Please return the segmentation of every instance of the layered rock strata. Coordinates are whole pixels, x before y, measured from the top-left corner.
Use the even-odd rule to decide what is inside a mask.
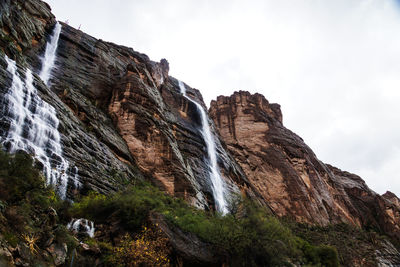
[[[169,67],[167,61],[153,62],[145,55],[126,47],[96,39],[63,23],[57,51],[56,67],[48,89],[40,80],[36,81],[43,98],[55,107],[60,120],[60,129],[65,155],[68,160],[78,167],[80,179],[86,188],[104,192],[115,190],[135,178],[144,176],[170,194],[184,198],[195,205],[205,208],[213,208],[214,204],[209,176],[206,147],[200,131],[200,122],[197,108],[180,94],[178,81],[168,75]],[[41,68],[40,56],[44,51],[46,41],[49,37],[55,24],[55,20],[48,5],[40,1],[11,1],[4,4],[6,12],[2,13],[3,33],[16,48],[12,49],[8,46],[2,46],[3,52],[18,61],[23,72],[22,64],[37,71]],[[217,137],[218,162],[229,192],[237,191],[237,184],[246,184],[246,180],[240,168],[225,150]],[[189,96],[205,106],[198,91],[187,86]],[[4,72],[1,82],[3,95],[7,90],[9,81],[8,73]],[[16,19],[19,11],[23,13],[23,21]],[[103,176],[111,177],[105,182]],[[215,129],[210,119],[211,128]]]
[[[209,112],[229,150],[244,171],[250,183],[254,189],[278,216],[290,216],[301,222],[324,225],[342,222],[360,226],[378,229],[398,238],[400,237],[400,212],[398,198],[388,193],[383,197],[372,191],[359,176],[346,172],[321,162],[300,137],[283,126],[281,110],[279,104],[270,104],[263,95],[241,91],[235,93],[229,97],[221,96],[211,103]]]

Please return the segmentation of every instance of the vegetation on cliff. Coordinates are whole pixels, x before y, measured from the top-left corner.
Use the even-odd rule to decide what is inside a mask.
[[[220,262],[234,262],[244,266],[277,265],[292,261],[316,265],[337,266],[337,254],[335,249],[325,246],[313,246],[294,235],[275,218],[270,216],[261,208],[247,201],[242,203],[236,214],[225,216],[195,209],[180,199],[174,199],[148,184],[142,184],[130,187],[125,191],[108,196],[92,193],[70,206],[69,202],[60,200],[53,189],[44,185],[43,177],[35,167],[32,158],[23,152],[11,156],[0,151],[0,221],[1,233],[0,240],[4,262],[13,262],[18,261],[39,266],[56,266],[69,261],[77,248],[81,256],[76,256],[75,263],[88,264],[100,258],[97,262],[100,266],[116,265],[125,266],[134,266],[138,263],[149,265],[157,264],[163,266],[175,263],[179,260],[170,248],[166,235],[149,220],[151,213],[159,213],[171,227],[177,227],[186,232],[196,235],[215,249]],[[71,217],[85,217],[94,221],[98,225],[105,225],[104,229],[117,225],[117,230],[114,236],[91,239],[87,237],[83,240],[89,245],[98,249],[95,255],[85,254],[78,246],[78,240],[64,226]],[[62,247],[56,251],[56,247]]]
[[[78,245],[77,241],[68,231],[64,225],[59,222],[61,218],[58,214],[63,214],[67,207],[68,203],[61,200],[57,195],[53,188],[45,186],[43,177],[37,168],[35,168],[31,157],[25,153],[17,153],[11,156],[5,153],[0,148],[0,266],[14,266],[11,264],[23,264],[31,266],[53,266],[57,263],[64,262],[67,256],[67,249],[72,250]]]
[[[217,253],[220,263],[225,262],[239,264],[239,266],[279,266],[293,262],[303,264],[310,264],[314,266],[338,266],[338,257],[336,249],[327,245],[315,246],[296,236],[276,218],[268,214],[266,210],[249,201],[240,202],[237,213],[224,216],[191,207],[181,199],[173,199],[149,184],[141,184],[130,188],[125,191],[107,197],[96,193],[91,193],[73,206],[70,211],[74,217],[86,217],[100,224],[111,224],[116,223],[121,227],[120,233],[137,233],[144,225],[155,228],[148,220],[152,213],[160,213],[172,227],[178,227],[185,232],[195,234],[203,241],[212,245],[213,250]],[[126,246],[127,241],[125,236],[121,248],[124,252],[133,251],[132,247]],[[109,261],[116,262],[114,250],[108,256]],[[132,246],[136,246],[138,241],[132,243]],[[165,246],[161,246],[161,250],[165,250]],[[173,263],[178,259],[172,259]],[[133,252],[131,257],[135,257]]]
[[[126,190],[107,196],[92,192],[73,204],[59,199],[53,188],[44,186],[44,180],[30,156],[24,153],[11,155],[0,151],[0,263],[26,263],[32,266],[59,266],[72,263],[76,266],[119,266],[169,266],[188,261],[177,249],[171,238],[153,218],[156,213],[169,228],[175,228],[190,237],[195,236],[210,248],[215,256],[214,266],[224,263],[237,266],[278,266],[296,264],[307,266],[339,266],[339,262],[345,266],[355,259],[369,267],[376,264],[374,253],[383,238],[374,232],[368,232],[345,225],[338,225],[326,227],[317,227],[279,220],[262,207],[248,200],[239,201],[232,209],[233,213],[225,216],[208,211],[199,210],[190,206],[183,200],[171,197],[146,183],[129,186]],[[81,235],[75,236],[64,227],[72,217],[79,218],[83,217],[94,221],[96,225],[96,234],[94,238]]]
[[[289,220],[283,223],[292,230],[293,233],[312,244],[323,246],[324,245],[328,245],[337,247],[340,263],[345,266],[378,266],[376,250],[384,250],[383,246],[388,238],[373,230],[367,231],[357,227],[342,223],[343,224],[334,224],[323,227],[321,226],[297,223]]]

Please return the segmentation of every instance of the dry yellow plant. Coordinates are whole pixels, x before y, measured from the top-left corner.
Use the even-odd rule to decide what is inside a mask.
[[[114,263],[129,267],[140,266],[170,266],[170,258],[169,260],[170,249],[168,245],[168,239],[162,231],[147,227],[143,227],[142,231],[134,239],[127,233],[123,238],[119,246],[114,249]]]

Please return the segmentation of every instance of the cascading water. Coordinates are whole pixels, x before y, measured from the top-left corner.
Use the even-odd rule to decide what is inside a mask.
[[[11,153],[19,150],[23,150],[33,155],[43,166],[43,172],[46,177],[46,183],[54,185],[62,198],[66,198],[66,192],[68,180],[67,171],[69,167],[69,163],[63,156],[60,133],[58,131],[59,121],[57,117],[55,108],[41,99],[38,94],[37,90],[33,84],[34,80],[31,70],[27,69],[24,82],[18,73],[17,63],[6,56],[5,58],[8,65],[7,70],[12,76],[12,83],[10,88],[4,99],[7,104],[7,110],[4,110],[5,116],[10,125],[7,135],[3,138],[2,143]],[[46,46],[45,54],[42,58],[42,68],[40,72],[40,76],[43,81],[47,85],[51,77],[51,73],[55,65],[57,45],[61,31],[61,25],[57,22],[49,41]],[[78,172],[77,166],[74,169],[73,178],[75,186],[79,187]]]
[[[74,170],[74,174],[73,179],[75,187],[76,188],[80,187],[80,184],[78,172],[78,169],[75,165]]]
[[[62,28],[61,23],[57,22],[54,28],[51,36],[49,41],[46,45],[46,49],[44,55],[41,59],[42,63],[42,68],[39,75],[43,82],[49,87],[49,81],[52,76],[51,73],[55,66],[56,58],[56,54],[58,46],[58,43]],[[78,188],[80,185],[78,173],[78,168],[75,166],[73,169],[73,177],[71,173],[71,176],[74,182],[75,187]]]
[[[83,218],[80,219],[72,219],[72,220],[67,226],[68,229],[75,232],[76,233],[82,233],[86,234],[93,239],[95,231],[94,222],[88,220]]]
[[[51,38],[50,36],[50,41],[46,44],[46,48],[45,53],[42,59],[42,69],[39,76],[43,81],[47,86],[51,77],[51,72],[53,69],[55,64],[56,56],[56,51],[58,46],[58,42],[61,31],[62,25],[58,22],[57,22],[54,29]]]
[[[186,90],[185,86],[182,81],[179,81],[180,90],[184,97],[196,105],[197,109],[201,115],[202,128],[201,132],[207,148],[208,155],[210,166],[209,164],[210,172],[210,178],[212,185],[212,189],[214,198],[217,208],[217,210],[223,214],[225,214],[228,212],[227,205],[225,197],[225,186],[218,167],[217,161],[217,157],[216,146],[215,141],[210,129],[208,121],[208,117],[206,113],[201,105],[195,101],[189,98],[186,94]]]
[[[4,97],[8,108],[6,115],[10,123],[10,127],[7,135],[2,142],[3,144],[11,153],[17,150],[23,150],[33,155],[43,166],[43,172],[47,179],[46,183],[55,185],[61,197],[65,199],[68,177],[66,172],[69,166],[68,162],[62,157],[61,139],[58,130],[59,121],[57,117],[55,108],[44,101],[40,98],[33,84],[34,79],[31,71],[27,68],[26,73],[25,81],[23,81],[18,73],[16,62],[10,59],[6,56],[5,58],[8,65],[7,70],[12,76],[12,83],[8,92]]]

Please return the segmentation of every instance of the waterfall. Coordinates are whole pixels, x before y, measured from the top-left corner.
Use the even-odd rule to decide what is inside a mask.
[[[8,65],[7,70],[12,76],[12,81],[10,89],[4,97],[5,102],[4,109],[5,114],[4,118],[9,121],[10,126],[6,137],[3,138],[2,143],[7,150],[12,153],[18,150],[23,150],[32,155],[43,165],[43,172],[46,178],[46,184],[54,185],[60,197],[65,198],[67,189],[69,162],[62,156],[63,152],[61,144],[61,137],[58,130],[59,122],[57,117],[55,108],[41,99],[33,83],[34,79],[33,75],[30,69],[26,70],[24,81],[19,74],[16,62],[10,59],[6,56],[5,58]],[[46,85],[51,77],[51,72],[55,65],[57,47],[61,29],[61,25],[57,22],[49,41],[46,45],[45,55],[41,58],[42,64],[42,68],[39,75]],[[78,170],[75,166],[73,179],[76,187],[79,185],[78,178]]]
[[[4,97],[5,102],[3,118],[9,121],[10,126],[6,137],[3,138],[2,143],[7,150],[12,153],[18,150],[22,150],[34,156],[43,165],[43,172],[46,178],[46,184],[54,185],[60,197],[65,198],[67,188],[69,163],[63,156],[63,152],[61,144],[61,137],[58,130],[59,122],[57,117],[55,108],[41,99],[33,83],[34,79],[33,75],[30,69],[26,70],[24,81],[19,74],[16,62],[10,59],[6,56],[5,58],[8,65],[7,70],[12,76],[12,81],[10,89]],[[51,76],[51,72],[54,68],[59,37],[61,30],[61,25],[57,23],[50,38],[50,40],[46,45],[45,55],[42,58],[42,68],[40,74],[41,78],[47,86]],[[69,171],[73,177],[75,188],[79,186],[78,168],[74,167],[73,172]]]
[[[67,184],[68,178],[66,172],[69,166],[68,162],[62,156],[61,138],[58,131],[59,121],[57,117],[55,108],[44,101],[40,98],[33,84],[33,73],[27,68],[25,75],[25,81],[20,77],[16,62],[10,59],[6,56],[5,58],[8,65],[7,70],[12,76],[12,83],[8,92],[4,95],[4,99],[7,106],[6,115],[10,123],[10,127],[7,135],[1,143],[12,153],[18,150],[23,150],[34,156],[43,166],[43,172],[46,177],[46,183],[55,185],[61,197],[65,198]]]
[[[50,37],[50,39],[46,46],[45,52],[43,57],[41,57],[42,68],[39,75],[43,82],[49,87],[49,81],[52,76],[51,73],[55,66],[58,43],[62,28],[61,23],[57,22]],[[72,178],[75,186],[77,189],[80,185],[78,173],[78,168],[75,166],[73,169],[73,174]]]
[[[58,42],[61,31],[62,25],[58,22],[57,22],[50,38],[50,41],[46,44],[46,48],[44,56],[42,58],[42,68],[39,76],[43,81],[46,85],[49,85],[49,81],[51,77],[51,71],[53,70],[55,63],[56,55],[56,51],[58,46]]]
[[[216,146],[215,141],[210,129],[208,121],[208,117],[205,111],[201,105],[195,101],[189,98],[186,94],[186,90],[185,86],[182,81],[179,81],[180,90],[184,97],[196,105],[201,117],[202,128],[201,132],[207,148],[208,157],[209,161],[209,171],[213,194],[214,198],[217,208],[217,210],[223,214],[225,214],[228,212],[227,205],[225,198],[225,188],[224,182],[221,176],[217,162],[217,157]]]
[[[78,171],[79,171],[77,167],[75,165],[74,170],[73,180],[74,182],[75,188],[79,188],[81,184],[80,183]]]
[[[76,233],[82,233],[86,234],[90,237],[92,238],[94,237],[95,229],[94,224],[93,222],[86,219],[80,218],[82,219],[72,219],[70,223],[67,224],[67,229],[68,229]]]

